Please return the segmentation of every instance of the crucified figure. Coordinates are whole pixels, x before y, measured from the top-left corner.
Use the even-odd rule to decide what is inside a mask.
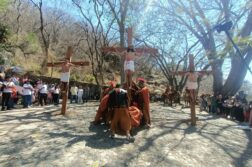
[[[65,91],[69,82],[70,76],[70,68],[75,65],[71,63],[70,62],[68,59],[65,59],[65,61],[62,65],[61,63],[61,74],[60,78],[61,84],[61,90]],[[64,93],[63,91],[62,93]]]

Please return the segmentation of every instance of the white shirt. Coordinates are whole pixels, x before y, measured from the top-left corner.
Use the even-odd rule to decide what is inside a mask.
[[[59,94],[60,90],[61,89],[57,88],[53,90],[55,91],[52,93],[56,94]]]
[[[16,86],[15,85],[12,81],[8,82],[6,81],[2,84],[6,86],[4,87],[3,92],[5,93],[12,93],[12,87]]]
[[[77,97],[82,97],[83,95],[83,89],[78,89],[77,95],[79,96]]]
[[[31,84],[24,84],[23,87],[23,95],[32,95],[32,92],[33,88]]]
[[[45,84],[41,85],[41,87],[39,87],[39,92],[42,94],[47,94],[48,92],[47,86],[48,85]]]

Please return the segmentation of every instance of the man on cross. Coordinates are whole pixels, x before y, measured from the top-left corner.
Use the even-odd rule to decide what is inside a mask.
[[[192,98],[195,102],[196,100],[197,91],[198,85],[198,77],[202,76],[201,75],[201,74],[197,72],[190,71],[188,72],[184,75],[188,77],[187,80],[186,86],[187,88],[190,92],[191,100]]]
[[[63,100],[62,99],[62,104],[61,113],[64,115],[66,111],[66,108],[68,96],[68,85],[70,77],[70,68],[73,66],[85,66],[89,65],[89,62],[80,61],[76,62],[72,62],[71,60],[72,52],[72,48],[70,45],[67,50],[65,60],[64,62],[61,62],[47,63],[48,68],[49,67],[61,67],[61,71],[62,73],[60,78],[61,84],[61,89]]]
[[[66,93],[68,84],[70,79],[70,68],[75,65],[69,62],[71,61],[67,58],[65,58],[65,62],[59,66],[61,66],[61,75],[60,79],[61,83],[61,91],[62,93]]]
[[[196,116],[195,107],[196,99],[198,84],[198,78],[201,76],[206,75],[204,74],[208,75],[212,73],[212,71],[195,71],[194,62],[194,58],[192,54],[190,54],[189,57],[189,71],[182,71],[172,72],[172,74],[178,75],[182,75],[188,77],[187,80],[186,86],[188,89],[190,93],[190,99],[191,117],[191,121],[192,125],[196,125]]]

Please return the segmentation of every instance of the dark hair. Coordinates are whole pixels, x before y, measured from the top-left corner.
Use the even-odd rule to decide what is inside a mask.
[[[127,49],[127,52],[135,52],[134,48],[130,47]]]
[[[10,79],[11,77],[12,76],[9,75],[5,76],[5,79]]]

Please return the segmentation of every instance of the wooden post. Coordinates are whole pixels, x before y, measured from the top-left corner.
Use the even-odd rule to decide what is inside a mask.
[[[195,102],[196,98],[196,90],[190,90],[190,93],[194,94],[190,96],[192,96],[190,104],[191,114],[191,125],[194,126],[196,125],[196,113],[195,108],[196,100]],[[194,58],[192,54],[190,54],[189,57],[189,67],[190,71],[195,71],[194,62]]]
[[[189,57],[189,71],[180,71],[174,72],[174,74],[183,75],[187,75],[189,80],[191,79],[190,77],[194,78],[191,82],[198,82],[193,80],[195,79],[195,75],[196,75],[198,79],[198,75],[210,74],[213,71],[195,71],[194,60],[194,58],[192,54],[190,54]],[[194,126],[196,125],[196,122],[197,120],[195,107],[196,103],[196,97],[197,93],[195,88],[190,88],[190,87],[188,88],[190,92],[190,102],[191,118],[191,125]],[[195,74],[196,72],[197,74],[197,75]],[[194,77],[193,76],[194,74]]]
[[[61,62],[49,63],[46,65],[49,67],[62,66],[62,69],[64,64],[65,64],[67,60],[69,61],[69,65],[83,66],[88,66],[89,64],[90,63],[85,61],[81,62],[83,61],[72,62],[71,59],[73,51],[72,47],[70,46],[69,46],[66,53],[65,61]],[[67,107],[68,94],[69,88],[69,82],[61,82],[62,86],[61,89],[62,97],[62,101],[61,114],[64,115],[65,115]],[[69,74],[70,72],[70,66],[69,67]]]

